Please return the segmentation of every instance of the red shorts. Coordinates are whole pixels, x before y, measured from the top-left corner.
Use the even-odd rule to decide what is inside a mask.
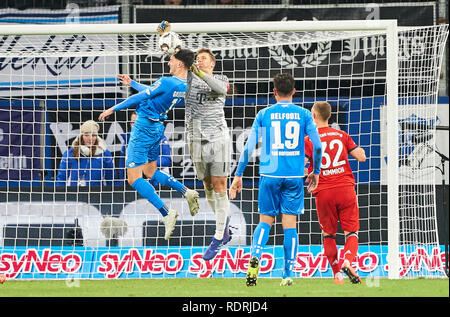
[[[321,228],[324,232],[332,235],[336,234],[339,220],[342,231],[355,232],[359,231],[359,209],[356,194],[353,186],[344,186],[340,187],[330,188],[322,190],[315,194],[316,207],[319,223]]]

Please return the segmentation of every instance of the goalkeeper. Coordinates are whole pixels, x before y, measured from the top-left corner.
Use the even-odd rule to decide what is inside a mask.
[[[230,134],[226,123],[224,109],[229,83],[228,79],[225,75],[213,74],[216,63],[215,55],[208,49],[203,48],[197,51],[196,63],[191,66],[190,71],[187,75],[187,87],[185,102],[185,119],[188,135],[190,153],[198,178],[203,181],[207,201],[215,214],[216,224],[215,233],[209,246],[203,256],[203,260],[210,260],[214,258],[222,246],[230,241],[231,237],[229,229],[229,200],[227,192],[227,179],[230,174],[231,164]],[[170,30],[170,24],[166,21],[162,21],[156,31],[161,34]]]
[[[135,106],[138,116],[132,128],[129,144],[127,150],[127,157],[126,162],[128,182],[140,195],[144,197],[159,210],[164,218],[165,230],[165,239],[168,240],[173,232],[178,214],[177,210],[170,210],[157,194],[154,188],[148,181],[144,180],[143,175],[155,180],[159,183],[170,187],[182,193],[188,201],[191,214],[195,215],[198,211],[199,207],[197,199],[199,194],[195,191],[188,189],[170,175],[160,172],[157,168],[157,160],[159,153],[160,140],[164,132],[164,126],[163,121],[167,119],[168,112],[175,106],[183,102],[187,86],[186,79],[188,70],[194,61],[194,52],[183,49],[170,57],[169,68],[172,77],[161,77],[149,87],[141,85],[138,94],[133,95],[122,102],[106,110],[98,118],[102,121],[117,111]]]
[[[213,74],[216,62],[214,54],[208,49],[197,50],[196,64],[191,65],[191,71],[187,76],[188,87],[186,96],[185,117],[188,134],[190,153],[198,178],[203,181],[206,198],[215,215],[216,223],[215,233],[210,244],[204,254],[202,259],[207,260],[213,259],[223,245],[229,242],[231,238],[229,227],[230,216],[229,211],[229,200],[227,192],[227,180],[230,173],[231,155],[229,130],[225,118],[224,108],[229,85],[228,79],[225,75]]]

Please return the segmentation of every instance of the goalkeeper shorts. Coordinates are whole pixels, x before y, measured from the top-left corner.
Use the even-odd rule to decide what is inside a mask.
[[[208,176],[223,177],[227,177],[230,175],[231,165],[231,156],[230,139],[226,137],[222,139],[214,141],[190,141],[189,146],[191,156],[198,179],[203,180]]]
[[[316,207],[319,224],[323,232],[333,235],[337,232],[338,224],[339,220],[342,231],[355,232],[359,231],[359,211],[357,199],[354,186],[342,186],[340,187],[335,187],[322,190],[315,194]]]

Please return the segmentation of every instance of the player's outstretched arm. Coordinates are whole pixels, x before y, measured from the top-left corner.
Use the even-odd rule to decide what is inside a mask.
[[[123,109],[126,109],[130,107],[138,105],[141,102],[150,96],[150,92],[147,88],[146,90],[138,93],[129,97],[120,103],[104,111],[99,117],[99,121],[103,121],[104,120],[114,113],[115,111],[119,111]]]
[[[110,108],[101,113],[98,118],[99,121],[103,121],[108,118],[108,117],[114,113],[114,109],[115,108],[111,107]]]
[[[237,193],[240,193],[242,188],[242,176],[235,176],[232,183],[230,187],[229,194],[230,199],[235,199],[237,195]]]
[[[141,84],[133,80],[132,80],[130,76],[125,74],[119,74],[118,77],[123,85],[130,86],[134,89],[140,92],[148,88],[148,86],[146,85]]]
[[[130,76],[126,74],[118,74],[118,77],[121,83],[122,84],[128,86],[130,85],[132,80]]]

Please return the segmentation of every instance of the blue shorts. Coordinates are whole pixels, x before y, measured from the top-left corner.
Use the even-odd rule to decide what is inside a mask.
[[[259,211],[260,214],[272,216],[277,216],[280,212],[285,214],[298,215],[303,214],[304,210],[304,202],[303,181],[303,177],[295,178],[278,178],[274,177],[260,176],[259,185],[258,201]]]
[[[145,164],[149,162],[156,161],[160,154],[160,142],[164,132],[164,125],[160,122],[156,122],[144,117],[138,116],[131,129],[130,138],[126,153],[126,167],[129,168],[137,167]]]

